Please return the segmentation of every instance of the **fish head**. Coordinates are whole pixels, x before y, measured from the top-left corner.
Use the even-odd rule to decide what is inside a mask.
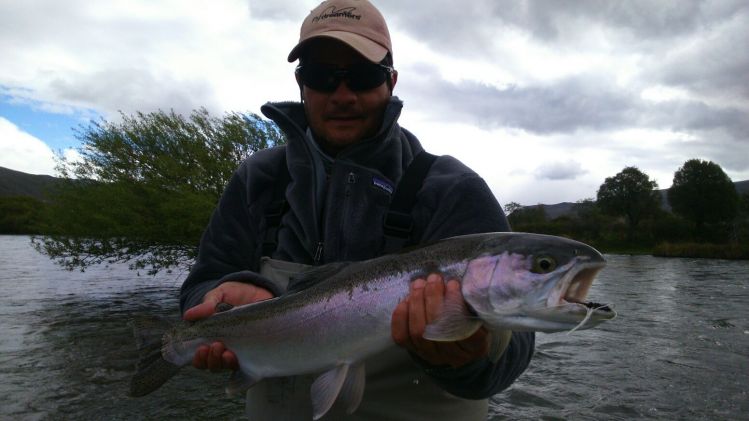
[[[551,332],[591,328],[606,320],[614,318],[616,314],[611,306],[586,301],[588,292],[597,274],[606,264],[605,259],[597,250],[583,243],[564,238],[537,234],[512,233],[485,237],[479,244],[476,257],[468,261],[462,282],[462,291],[465,301],[473,312],[481,318],[489,329],[509,329],[519,331],[534,331]]]

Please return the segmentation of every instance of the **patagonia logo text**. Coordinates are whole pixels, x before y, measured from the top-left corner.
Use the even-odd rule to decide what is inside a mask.
[[[350,19],[361,20],[362,16],[361,14],[354,14],[356,7],[351,7],[338,9],[334,6],[331,7],[323,11],[317,16],[314,17],[312,21],[313,23],[317,23],[330,18],[346,18]]]
[[[388,182],[384,180],[377,177],[373,177],[372,180],[372,184],[376,187],[380,188],[380,189],[385,191],[389,194],[392,194],[394,190],[392,185]]]

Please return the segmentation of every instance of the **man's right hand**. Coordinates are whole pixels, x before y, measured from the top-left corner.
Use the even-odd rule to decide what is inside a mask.
[[[226,303],[234,306],[238,306],[268,299],[273,298],[273,294],[266,289],[250,284],[235,282],[225,282],[209,292],[205,295],[202,303],[187,310],[183,316],[183,320],[194,321],[209,317],[216,312],[216,306],[220,303]],[[193,367],[200,369],[209,369],[214,372],[223,369],[239,370],[239,366],[237,358],[233,352],[226,349],[223,343],[217,341],[209,345],[202,345],[196,350],[193,360]]]

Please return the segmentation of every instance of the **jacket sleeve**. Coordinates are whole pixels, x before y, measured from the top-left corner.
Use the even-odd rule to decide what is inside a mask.
[[[180,294],[180,308],[182,312],[202,302],[204,295],[222,283],[232,281],[251,283],[267,289],[277,296],[281,293],[274,283],[258,274],[259,247],[262,243],[258,239],[259,215],[251,216],[248,196],[249,162],[245,161],[232,176],[223,193],[200,242],[198,257],[183,285]]]
[[[486,183],[476,173],[467,173],[462,175],[445,190],[433,199],[430,208],[435,209],[431,216],[424,215],[429,221],[422,236],[423,241],[429,241],[461,235],[485,232],[501,232],[510,230],[506,216]],[[485,399],[509,387],[528,366],[534,350],[535,336],[534,332],[513,332],[509,343],[499,358],[495,362],[489,357],[479,360],[457,369],[431,366],[417,358],[417,362],[424,367],[426,373],[444,390],[456,396],[468,399]]]

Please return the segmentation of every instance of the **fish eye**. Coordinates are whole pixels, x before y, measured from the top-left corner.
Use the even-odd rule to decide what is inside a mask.
[[[548,273],[556,269],[557,265],[556,261],[553,257],[549,256],[539,256],[534,259],[533,265],[532,272],[537,273],[543,274]]]

